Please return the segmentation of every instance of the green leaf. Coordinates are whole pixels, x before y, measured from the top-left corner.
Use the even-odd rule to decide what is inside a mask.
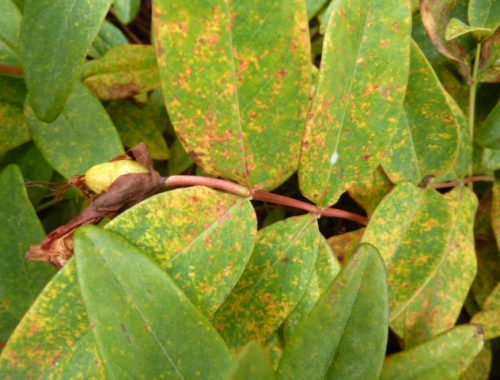
[[[115,233],[88,224],[75,233],[75,252],[80,286],[98,348],[108,374],[113,378],[155,378],[159,377],[189,379],[220,379],[230,370],[231,358],[228,348],[209,322],[191,303],[170,277],[156,265],[137,248]]]
[[[19,54],[19,38],[22,15],[17,7],[12,0],[0,0],[0,40],[4,43],[13,51]]]
[[[274,379],[274,375],[273,370],[261,346],[255,342],[251,342],[243,348],[237,360],[233,369],[228,377],[228,380],[270,380]]]
[[[471,33],[476,36],[480,38],[488,37],[493,34],[494,30],[488,28],[474,27],[468,25],[456,18],[452,18],[449,22],[446,28],[445,37],[446,41],[452,40],[461,36]]]
[[[497,0],[469,0],[468,9],[468,16],[469,22],[471,26],[479,27],[483,27],[495,30],[499,26],[500,22],[500,2]]]
[[[46,122],[54,122],[62,111],[74,85],[87,52],[99,31],[103,20],[109,8],[111,0],[26,0],[21,27],[22,53],[24,65],[26,82],[30,104],[38,118]]]
[[[476,141],[483,147],[492,149],[496,150],[500,150],[500,102],[499,102],[484,121],[479,129],[476,134]]]
[[[335,203],[343,192],[377,167],[389,144],[390,137],[396,132],[400,109],[403,101],[408,76],[411,22],[411,13],[408,1],[390,0],[340,0],[335,2],[325,36],[318,88],[312,104],[303,144],[299,169],[300,189],[305,196],[321,206],[327,206]]]
[[[30,135],[23,112],[23,105],[26,94],[23,80],[11,77],[0,76],[0,155],[10,150],[23,144],[31,139]]]
[[[0,41],[0,63],[2,64],[19,67],[23,65],[22,64],[20,57],[13,51],[1,40]]]
[[[204,0],[156,0],[153,20],[158,62],[166,104],[175,129],[185,148],[199,166],[209,174],[228,178],[253,188],[272,189],[284,182],[297,168],[311,85],[310,50],[305,1],[299,0],[282,2],[266,1],[255,2],[215,0],[208,3]]]
[[[400,116],[398,127],[393,135],[391,151],[383,160],[383,166],[392,182],[397,183],[408,181],[416,184],[429,175],[438,176],[444,174],[451,169],[456,160],[459,147],[459,133],[457,120],[447,99],[446,92],[423,53],[415,42],[412,42],[410,72],[404,106]]]
[[[130,23],[136,16],[140,8],[141,0],[114,0],[113,5],[115,12],[116,17],[123,23],[126,24]]]
[[[442,55],[456,62],[459,71],[463,77],[467,79],[470,77],[469,56],[467,51],[458,40],[454,40],[446,41],[445,36],[447,24],[447,20],[450,12],[456,4],[456,0],[421,0],[420,5],[420,13],[422,17],[422,21],[429,36],[433,43]]]
[[[433,275],[419,293],[409,304],[402,315],[404,331],[398,331],[405,341],[405,347],[409,347],[427,340],[453,327],[460,313],[475,276],[477,267],[474,245],[474,237],[473,233],[474,219],[478,202],[473,192],[464,187],[459,187],[444,195],[452,213],[452,217],[448,228],[452,231],[446,246],[445,255]]]
[[[483,307],[484,310],[491,310],[500,309],[500,282],[499,282],[489,295],[485,301]]]
[[[167,160],[170,154],[169,149],[165,140],[162,135],[161,131],[153,118],[151,118],[146,109],[140,107],[131,101],[113,101],[105,108],[111,117],[119,133],[124,145],[131,148],[141,143],[145,143],[148,147],[152,159],[157,160]]]
[[[480,67],[478,73],[478,78],[479,82],[496,83],[500,82],[500,29],[498,29],[493,36],[486,40],[482,46],[481,53],[481,62]]]
[[[381,371],[386,348],[388,324],[388,296],[384,264],[376,249],[369,245],[362,245],[309,314],[298,327],[285,349],[278,371],[279,379],[377,379]]]
[[[168,171],[169,175],[175,175],[180,174],[187,170],[187,169],[193,165],[193,161],[187,153],[181,143],[179,139],[176,139],[170,148],[170,157],[168,163]]]
[[[420,189],[408,183],[403,183],[394,188],[392,192],[383,200],[373,215],[363,237],[363,241],[372,244],[378,248],[387,268],[388,274],[388,282],[391,293],[390,312],[391,320],[395,319],[422,290],[434,274],[444,257],[451,232],[451,213],[445,198],[438,192],[430,188]]]
[[[300,301],[290,314],[285,322],[283,326],[283,333],[285,340],[289,340],[299,324],[303,320],[318,301],[323,293],[327,290],[341,269],[340,264],[334,255],[327,241],[321,235],[319,242],[318,256],[312,276],[307,289]]]
[[[493,188],[493,194],[491,210],[490,218],[491,220],[491,224],[495,237],[498,247],[500,247],[500,181],[495,181]]]
[[[371,215],[381,201],[391,190],[393,186],[381,167],[379,167],[365,176],[358,182],[349,188],[348,192],[351,198],[365,209],[368,215]]]
[[[20,168],[24,178],[28,182],[27,193],[33,205],[36,206],[41,202],[43,198],[49,194],[50,189],[36,186],[30,186],[28,181],[40,181],[47,184],[51,179],[54,173],[53,169],[51,167],[44,159],[39,151],[34,145],[33,143],[29,143],[8,152],[1,161],[1,165],[13,163],[17,164]]]
[[[492,362],[492,354],[491,345],[487,341],[484,346],[484,347],[472,362],[467,369],[460,378],[460,380],[487,380],[490,378],[490,374]]]
[[[60,116],[53,123],[45,123],[37,119],[32,109],[28,107],[25,111],[28,119],[28,123],[35,143],[47,161],[51,164],[54,169],[67,178],[84,173],[92,166],[109,160],[123,153],[123,148],[118,135],[110,119],[102,105],[83,85],[77,83],[74,88]]]
[[[256,217],[252,206],[248,199],[202,187],[190,187],[192,188],[174,190],[151,198],[121,214],[105,227],[120,234],[136,245],[157,262],[161,268],[167,271],[197,307],[208,316],[212,315],[225,299],[240,277],[245,268],[254,246],[257,226]]]
[[[100,99],[105,100],[121,99],[130,97],[153,90],[160,86],[155,52],[153,47],[145,45],[120,45],[112,48],[100,59],[89,62],[84,69],[82,77],[83,81]]]
[[[344,266],[350,259],[352,255],[355,251],[359,245],[365,231],[365,227],[357,230],[332,236],[327,241],[334,253],[340,263]]]
[[[243,274],[233,291],[215,314],[213,322],[231,348],[238,349],[251,340],[255,340],[263,344],[271,335],[286,319],[299,302],[306,291],[314,269],[319,246],[318,241],[320,237],[315,217],[311,214],[287,219],[273,224],[259,231],[258,238],[253,253]]]
[[[61,271],[57,273],[42,292],[14,332],[3,351],[0,360],[0,372],[5,379],[45,379],[49,378],[64,379],[83,377],[87,379],[103,379],[105,375],[103,366],[98,354],[81,295],[76,272],[75,260],[70,260]]]
[[[105,20],[102,25],[101,28],[88,53],[92,58],[100,58],[106,54],[106,52],[115,47],[120,45],[124,45],[128,44],[128,40],[121,30],[109,21]]]
[[[385,360],[383,369],[380,380],[402,380],[413,379],[417,380],[432,379],[457,379],[466,369],[483,347],[483,336],[480,330],[477,326],[469,325],[461,325],[433,339],[408,350],[390,356]]]
[[[306,0],[306,6],[308,17],[310,21],[330,0]]]
[[[0,342],[5,342],[14,328],[33,302],[43,287],[53,274],[54,270],[48,263],[32,262],[25,262],[25,256],[30,245],[41,242],[45,234],[36,214],[27,196],[22,175],[18,167],[14,165],[10,165],[0,173],[0,218],[2,222],[0,228]]]

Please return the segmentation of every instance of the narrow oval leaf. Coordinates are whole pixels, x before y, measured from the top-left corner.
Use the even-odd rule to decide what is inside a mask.
[[[472,362],[467,369],[460,378],[460,380],[489,380],[490,374],[492,363],[492,354],[491,345],[487,341],[484,346],[484,347]]]
[[[473,192],[464,187],[459,187],[444,195],[449,205],[452,216],[449,226],[451,233],[446,244],[446,251],[443,259],[428,282],[408,306],[402,316],[404,320],[404,332],[399,332],[404,339],[406,348],[430,339],[434,336],[451,329],[456,322],[476,274],[477,266],[474,244],[473,226],[477,205],[477,199]]]
[[[410,71],[407,90],[403,109],[401,113],[398,125],[395,131],[390,152],[382,161],[383,166],[392,182],[397,183],[408,181],[417,184],[428,175],[438,176],[444,174],[450,170],[456,161],[459,147],[459,136],[458,123],[447,99],[447,95],[432,67],[421,50],[416,43],[412,41]]]
[[[496,83],[500,82],[500,30],[497,30],[493,35],[482,44],[481,49],[481,62],[479,67],[478,76],[478,82]]]
[[[141,4],[141,0],[114,0],[113,5],[116,17],[125,24],[130,23],[134,19],[138,12]]]
[[[340,264],[334,255],[324,236],[320,236],[319,243],[318,255],[314,271],[306,291],[300,301],[290,314],[285,322],[283,326],[283,333],[285,340],[290,339],[300,322],[304,319],[320,298],[323,293],[327,290],[341,269]]]
[[[81,295],[77,277],[75,261],[71,259],[61,271],[57,273],[42,292],[16,329],[3,351],[0,360],[0,372],[5,379],[68,379],[83,376],[87,379],[101,379],[105,377],[103,365],[99,357]]]
[[[482,27],[489,28],[495,30],[499,26],[500,22],[500,1],[496,0],[469,0],[468,5],[468,19],[471,26],[478,27]]]
[[[261,346],[255,342],[251,342],[243,348],[237,360],[233,369],[228,377],[228,380],[274,380],[274,375],[273,370]]]
[[[236,349],[241,347],[251,340],[255,340],[263,344],[284,321],[299,302],[307,288],[313,272],[318,250],[318,241],[320,237],[315,217],[311,214],[287,219],[273,224],[259,231],[258,239],[245,271],[235,288],[216,313],[214,317],[214,324],[228,343],[230,347]]]
[[[120,45],[112,48],[100,59],[89,62],[86,66],[82,75],[83,82],[88,87],[102,100],[112,100],[128,98],[143,93],[153,90],[160,86],[155,52],[152,46],[142,45],[128,45]]]
[[[160,377],[186,379],[221,379],[230,370],[231,358],[228,348],[207,319],[193,306],[171,278],[138,249],[116,233],[88,225],[78,230],[75,235],[75,253],[78,271],[78,277],[85,305],[89,313],[89,318],[100,354],[107,372],[113,378],[155,378]]]
[[[296,170],[311,86],[310,52],[306,10],[304,0],[281,1],[277,0],[256,2],[215,0],[208,3],[204,0],[156,0],[153,14],[155,41],[166,104],[174,126],[184,146],[199,166],[209,174],[226,177],[253,188],[276,188]]]
[[[25,257],[29,246],[42,240],[45,234],[36,214],[27,196],[22,175],[18,167],[14,165],[9,165],[0,174],[0,314],[0,342],[5,342],[14,328],[33,302],[43,287],[54,273],[53,268],[48,263],[34,262],[26,262]]]
[[[499,102],[484,121],[479,129],[476,134],[476,140],[481,146],[492,149],[500,150],[500,102]]]
[[[8,46],[13,52],[19,53],[19,38],[22,15],[18,8],[12,0],[0,0],[0,40]]]
[[[46,122],[51,122],[55,121],[63,109],[72,89],[89,48],[100,30],[102,22],[109,8],[111,0],[26,0],[21,27],[22,51],[26,82],[30,104],[38,118]]]
[[[462,46],[458,40],[454,40],[446,41],[445,36],[449,13],[453,9],[456,4],[456,0],[420,0],[420,13],[422,17],[422,21],[430,38],[440,53],[452,60],[456,63],[459,70],[463,77],[468,79],[470,76],[469,59],[467,50]]]
[[[322,207],[335,203],[342,193],[377,167],[388,146],[388,136],[392,136],[396,128],[408,78],[411,20],[410,7],[408,1],[392,0],[340,0],[335,2],[325,36],[318,86],[311,108],[302,149],[299,170],[300,188],[304,195]]]
[[[392,192],[383,200],[373,215],[363,237],[362,241],[372,244],[378,248],[387,268],[388,274],[388,282],[391,292],[391,301],[390,306],[391,320],[395,319],[405,308],[422,290],[433,275],[442,261],[445,254],[450,234],[451,215],[448,204],[443,196],[433,189],[420,189],[408,183],[403,183],[394,188]]]
[[[37,119],[30,106],[25,110],[34,142],[48,162],[61,174],[67,178],[84,173],[92,166],[109,160],[123,153],[123,148],[116,130],[101,103],[82,85],[77,82],[60,116],[53,123],[45,123]]]
[[[380,380],[398,380],[451,379],[457,379],[466,369],[483,347],[483,336],[479,328],[473,325],[463,325],[454,328],[443,334],[433,339],[408,350],[390,356],[385,360],[383,369]]]
[[[226,298],[244,271],[255,243],[257,225],[255,213],[249,200],[230,194],[219,192],[203,187],[193,187],[185,189],[179,189],[155,196],[121,214],[111,222],[106,227],[124,236],[157,262],[161,268],[167,271],[195,305],[207,315],[212,315]]]
[[[128,44],[128,40],[121,30],[109,21],[105,20],[102,25],[101,28],[88,53],[92,58],[100,58],[106,54],[106,52],[116,46]]]
[[[148,114],[147,110],[138,106],[133,102],[125,100],[112,102],[107,105],[106,109],[113,121],[120,135],[121,139],[125,146],[131,148],[141,143],[145,143],[149,150],[152,159],[157,160],[168,160],[170,153],[167,144],[162,134],[160,129],[153,118]]]
[[[376,249],[369,245],[362,245],[344,268],[308,315],[301,323],[286,346],[278,371],[278,379],[377,379],[381,371],[386,348],[388,329],[388,299],[386,278],[384,264]]]
[[[487,28],[485,28],[470,26],[466,24],[460,20],[456,18],[452,18],[448,23],[446,29],[445,35],[445,39],[448,41],[470,33],[479,39],[491,36],[493,34],[494,30]]]

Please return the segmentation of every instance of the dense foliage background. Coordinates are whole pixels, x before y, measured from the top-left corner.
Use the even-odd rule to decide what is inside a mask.
[[[486,379],[500,376],[498,360],[500,328],[500,182],[500,113],[498,83],[500,79],[500,0],[133,0],[0,0],[0,378],[51,378],[378,379]],[[105,191],[95,190],[95,165],[118,158],[138,161],[132,171],[117,164],[98,168],[97,182]],[[169,191],[139,196],[150,180]],[[150,154],[128,151],[141,143],[146,143]]]

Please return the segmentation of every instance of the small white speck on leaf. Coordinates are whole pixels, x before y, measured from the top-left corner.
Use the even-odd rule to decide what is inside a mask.
[[[338,161],[339,156],[337,151],[335,151],[332,155],[330,159],[330,164],[333,165]]]

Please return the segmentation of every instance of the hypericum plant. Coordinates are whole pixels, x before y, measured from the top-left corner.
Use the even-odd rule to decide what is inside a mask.
[[[5,379],[156,379],[485,379],[498,377],[498,338],[500,334],[500,183],[495,179],[500,168],[500,113],[498,85],[500,78],[500,0],[221,0],[0,0],[0,378]]]

